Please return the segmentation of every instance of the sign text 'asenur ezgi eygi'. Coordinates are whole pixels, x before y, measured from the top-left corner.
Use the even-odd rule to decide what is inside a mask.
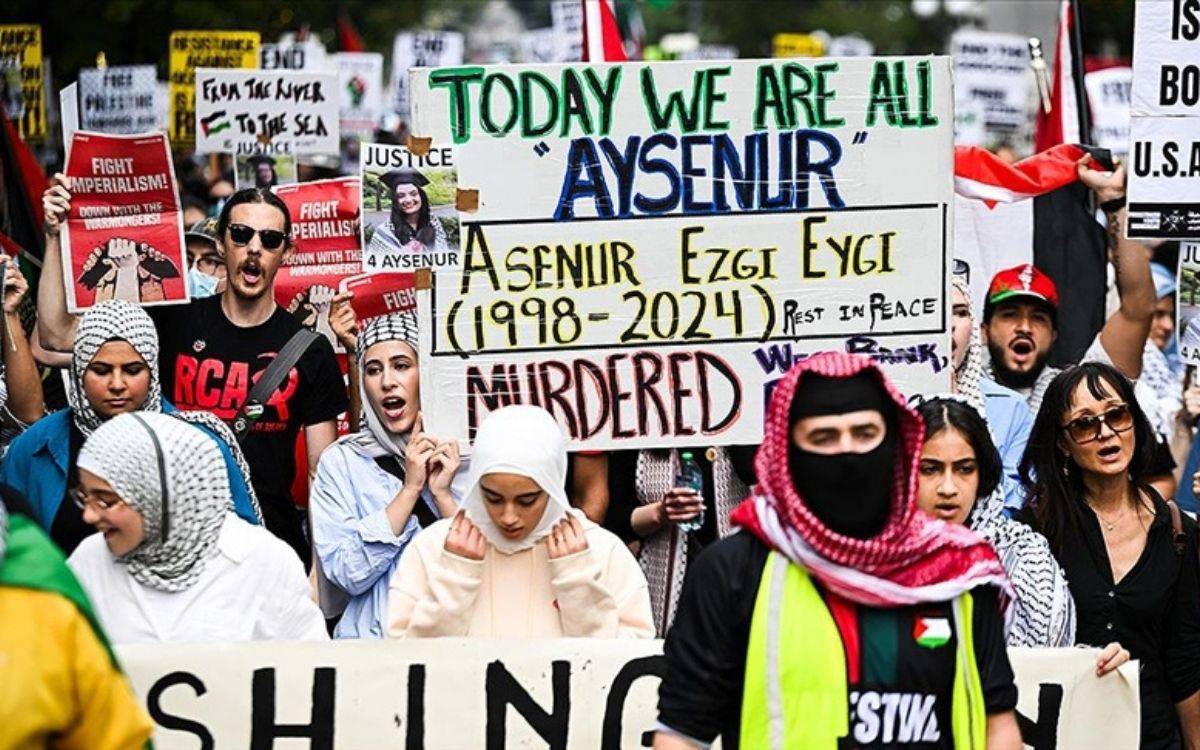
[[[185,277],[187,266],[181,214],[168,142],[164,134],[108,135],[78,131],[73,136],[65,172],[71,181],[72,204],[62,237],[64,283],[69,311],[76,312],[108,299],[123,299],[145,305],[187,302],[188,295]]]
[[[948,384],[948,207],[953,193],[950,62],[941,56],[683,63],[586,64],[425,69],[412,71],[414,152],[451,143],[455,147],[461,268],[435,270],[430,288],[419,293],[425,423],[434,433],[467,441],[488,412],[512,403],[538,403],[556,416],[579,449],[757,443],[771,386],[797,360],[830,348],[877,357],[906,393],[945,390]]]

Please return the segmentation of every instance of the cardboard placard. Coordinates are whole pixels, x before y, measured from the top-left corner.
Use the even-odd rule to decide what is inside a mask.
[[[0,84],[5,93],[5,107],[9,117],[17,120],[19,134],[25,141],[41,142],[47,133],[46,97],[43,61],[41,26],[34,24],[0,25]]]
[[[460,220],[456,209],[457,183],[453,149],[448,145],[426,147],[421,155],[408,148],[383,144],[363,143],[360,164],[363,192],[364,215],[363,230],[363,270],[367,272],[390,271],[411,271],[418,268],[456,268],[460,266],[458,243]],[[410,182],[392,187],[386,182],[388,174],[397,170],[414,172],[412,179],[428,181],[419,186]]]
[[[169,43],[169,130],[171,141],[179,148],[189,147],[195,143],[195,69],[200,68],[256,68],[259,63],[260,34],[256,31],[173,31]]]
[[[68,311],[75,313],[106,299],[120,298],[146,305],[188,302],[186,248],[183,236],[182,217],[168,142],[164,134],[128,136],[75,132],[65,173],[71,180],[71,210],[62,234],[63,269]]]
[[[339,154],[339,101],[336,74],[286,70],[256,71],[197,69],[196,74],[196,147],[197,153],[246,153]]]
[[[156,130],[159,124],[157,75],[154,65],[137,65],[82,69],[79,73],[79,128],[88,131],[118,134],[146,133]]]

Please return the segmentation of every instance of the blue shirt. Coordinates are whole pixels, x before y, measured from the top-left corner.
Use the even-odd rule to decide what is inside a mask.
[[[979,388],[985,399],[986,416],[991,435],[1002,460],[1003,469],[1001,483],[1004,496],[1004,506],[1009,515],[1025,505],[1025,497],[1019,475],[1019,464],[1026,448],[1035,419],[1024,396],[985,377],[980,379]]]
[[[333,585],[350,596],[334,633],[335,638],[381,638],[385,635],[389,583],[408,544],[422,528],[412,513],[398,536],[394,533],[385,510],[402,488],[401,480],[384,470],[371,458],[364,456],[344,441],[329,446],[322,454],[310,492],[310,511],[315,551],[324,575]],[[452,482],[451,492],[457,502],[466,490],[468,461],[464,458]],[[422,500],[438,515],[437,507],[428,491],[423,491]]]

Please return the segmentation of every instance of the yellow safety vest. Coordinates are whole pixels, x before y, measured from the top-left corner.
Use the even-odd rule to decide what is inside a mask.
[[[840,633],[830,612],[806,570],[772,550],[765,565],[756,597],[747,654],[740,729],[740,747],[746,750],[836,750],[839,740],[850,732],[846,658]],[[986,712],[974,650],[971,594],[966,592],[952,602],[957,643],[951,712],[954,747],[958,750],[986,750]]]

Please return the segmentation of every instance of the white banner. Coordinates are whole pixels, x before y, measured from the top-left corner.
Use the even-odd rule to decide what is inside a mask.
[[[1133,69],[1134,82],[1132,107],[1134,115],[1200,115],[1200,10],[1194,0],[1137,0],[1135,14]]]
[[[339,99],[335,90],[336,74],[281,70],[201,69],[196,70],[196,152],[327,154],[339,154]]]
[[[1131,238],[1200,239],[1200,118],[1178,117],[1133,117],[1131,124],[1131,142],[1127,234]]]
[[[400,32],[395,36],[391,63],[393,102],[394,111],[406,117],[410,111],[409,74],[410,68],[450,66],[462,64],[466,37],[460,32],[423,30],[412,32]]]
[[[376,748],[594,748],[602,750],[649,747],[656,718],[657,691],[665,668],[660,641],[594,640],[534,641],[441,639],[435,641],[346,641],[329,644],[272,643],[149,645],[120,647],[120,659],[156,725],[155,744],[159,750],[207,748],[272,748],[289,741],[320,750]],[[1099,680],[1094,675],[1095,652],[1080,649],[1038,650],[1010,650],[1019,690],[1018,708],[1026,746],[1036,750],[1053,748],[1126,749],[1137,745],[1139,718],[1136,664]]]
[[[1108,149],[1122,158],[1128,153],[1130,124],[1130,101],[1132,82],[1132,68],[1119,66],[1090,72],[1085,75],[1085,86],[1092,116],[1092,129],[1095,145]]]
[[[969,140],[978,130],[965,129],[957,142],[963,145],[991,145],[987,142],[1013,137],[1032,118],[1031,95],[1034,79],[1029,67],[1028,39],[1017,35],[965,29],[956,32],[951,36],[950,49],[954,62],[955,96],[955,110],[981,110],[983,114],[982,126],[986,141]]]
[[[952,133],[949,62],[945,57],[570,65],[416,70],[413,74],[415,143],[456,144],[462,271],[439,271],[421,297],[423,414],[430,431],[467,443],[486,413],[509,403],[536,403],[550,410],[571,435],[573,449],[758,443],[769,389],[799,358],[834,348],[877,357],[906,393],[940,391],[948,386],[947,290],[952,188]]]
[[[151,132],[158,129],[160,121],[158,106],[158,85],[155,66],[150,65],[111,67],[102,69],[88,68],[79,70],[79,129],[114,134],[130,134]]]
[[[383,113],[383,55],[378,53],[339,52],[332,56],[338,73],[340,125],[343,135],[372,136]]]

